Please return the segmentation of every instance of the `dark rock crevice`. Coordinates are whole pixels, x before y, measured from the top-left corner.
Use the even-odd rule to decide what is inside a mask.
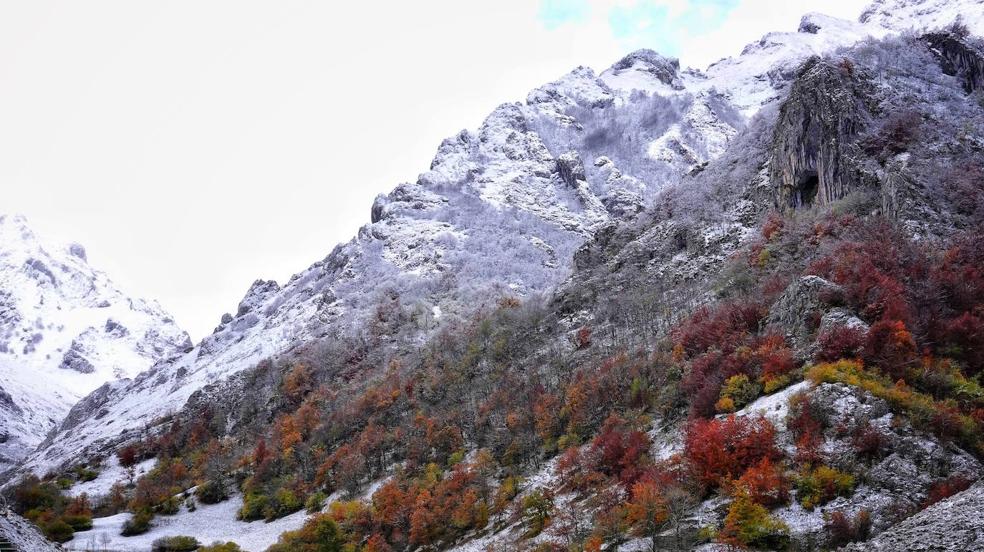
[[[826,205],[843,197],[858,185],[859,179],[851,161],[856,149],[855,142],[868,123],[874,107],[871,85],[847,63],[836,65],[816,57],[807,61],[801,68],[786,100],[781,107],[779,117],[774,130],[770,159],[770,177],[776,207],[785,211],[815,205]]]
[[[945,74],[959,78],[965,91],[969,94],[984,89],[984,48],[969,38],[960,36],[952,32],[936,32],[927,34],[922,37],[939,61],[942,69]]]

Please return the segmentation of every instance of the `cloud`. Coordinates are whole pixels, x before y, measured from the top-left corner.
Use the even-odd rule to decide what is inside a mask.
[[[795,31],[802,15],[818,7],[812,0],[789,0],[767,3],[760,0],[543,0],[538,17],[542,26],[556,32],[578,29],[586,42],[603,38],[587,36],[589,32],[602,31],[625,51],[650,47],[664,54],[680,57],[684,65],[703,68],[720,58],[738,54],[745,45],[772,31]],[[849,19],[855,19],[866,4],[866,0],[828,0],[819,8],[827,15]]]

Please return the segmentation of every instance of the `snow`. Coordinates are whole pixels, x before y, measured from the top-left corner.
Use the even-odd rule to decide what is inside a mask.
[[[129,470],[120,465],[117,457],[113,455],[106,461],[106,465],[101,468],[96,479],[86,482],[77,483],[68,490],[66,494],[75,497],[85,493],[91,500],[97,497],[107,495],[115,484],[119,483],[125,485],[131,482]],[[134,481],[151,470],[156,464],[156,458],[149,458],[134,465],[132,471]]]
[[[23,216],[0,216],[0,389],[10,395],[12,404],[0,403],[0,433],[7,432],[10,438],[0,446],[0,470],[9,461],[19,459],[36,446],[82,397],[106,382],[134,376],[175,351],[190,344],[187,336],[157,304],[127,296],[104,274],[88,265],[83,248],[77,244],[62,245],[45,242],[32,231]],[[63,366],[71,357],[85,373]]]
[[[778,428],[783,428],[789,413],[789,400],[796,394],[807,391],[813,385],[807,381],[802,381],[770,395],[763,396],[735,413],[739,416],[762,416]]]
[[[91,544],[98,544],[100,550],[108,537],[107,551],[143,552],[151,550],[152,542],[161,537],[185,535],[194,536],[203,544],[232,541],[238,543],[243,550],[254,552],[262,551],[277,541],[282,532],[298,529],[310,515],[303,510],[268,523],[263,521],[243,522],[236,519],[236,515],[242,504],[242,497],[238,495],[220,503],[212,505],[198,505],[196,511],[190,512],[182,505],[180,512],[172,516],[156,516],[150,531],[142,535],[124,537],[120,535],[123,525],[131,514],[123,513],[93,520],[93,529],[77,533],[74,539],[65,544],[66,550],[88,550]]]

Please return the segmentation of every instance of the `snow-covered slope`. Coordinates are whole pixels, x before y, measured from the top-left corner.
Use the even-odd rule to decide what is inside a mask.
[[[0,216],[0,470],[19,460],[38,444],[78,400],[108,381],[135,376],[154,363],[190,346],[189,338],[158,305],[125,295],[102,273],[89,266],[84,248],[77,244],[54,246],[43,243],[20,216]]]
[[[853,23],[815,14],[805,16],[797,32],[773,33],[748,46],[740,56],[720,61],[703,72],[680,68],[677,61],[646,50],[632,53],[599,75],[584,66],[531,92],[524,103],[503,104],[494,110],[477,131],[462,131],[441,143],[429,169],[414,182],[402,184],[374,201],[369,222],[356,237],[284,284],[257,280],[233,314],[224,316],[216,331],[191,350],[133,379],[100,388],[75,407],[59,430],[30,459],[26,467],[38,473],[84,455],[101,455],[183,404],[197,390],[301,343],[341,333],[363,337],[366,343],[418,342],[443,321],[452,320],[503,294],[527,295],[549,290],[569,276],[574,251],[600,228],[636,215],[668,185],[720,155],[751,116],[784,94],[797,66],[807,58],[904,28],[888,9],[880,16]],[[903,2],[907,27],[938,27],[948,15],[915,15],[926,2]],[[958,0],[946,13],[971,12],[981,4],[976,0]]]

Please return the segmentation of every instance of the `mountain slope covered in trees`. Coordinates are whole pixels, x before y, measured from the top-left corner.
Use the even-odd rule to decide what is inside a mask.
[[[531,93],[525,103],[499,106],[476,133],[465,131],[443,143],[429,171],[376,201],[361,235],[285,285],[257,281],[235,314],[185,356],[85,399],[25,466],[30,475],[11,486],[17,508],[46,528],[87,516],[126,518],[125,533],[164,536],[178,530],[167,516],[194,516],[199,505],[232,503],[242,528],[278,518],[298,521],[271,549],[432,550],[587,550],[742,547],[824,549],[864,540],[946,508],[926,508],[968,488],[983,475],[984,265],[984,51],[979,3],[893,0],[873,3],[856,23],[809,14],[796,33],[774,33],[700,73],[647,50],[631,54],[598,76],[584,67]],[[142,477],[125,475],[98,497],[66,498],[56,487],[76,487],[81,472],[148,465]]]

